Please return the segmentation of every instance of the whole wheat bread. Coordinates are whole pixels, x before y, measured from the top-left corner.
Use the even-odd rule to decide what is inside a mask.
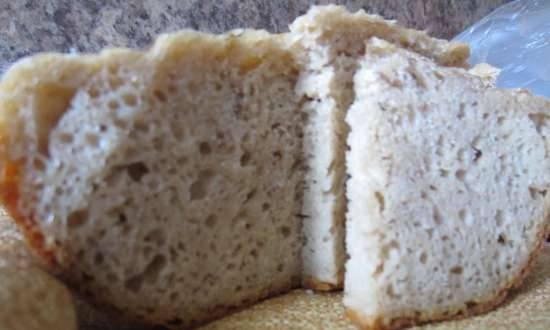
[[[352,14],[340,6],[325,6],[313,7],[303,16],[298,18],[290,27],[290,36],[301,48],[297,59],[303,66],[297,90],[311,100],[305,104],[305,110],[309,115],[304,144],[308,170],[306,176],[303,209],[305,246],[303,250],[304,270],[304,286],[319,290],[327,290],[341,288],[343,281],[345,257],[344,241],[345,195],[345,141],[348,129],[344,121],[345,114],[354,98],[352,85],[358,59],[365,53],[365,42],[372,37],[381,38],[434,59],[442,65],[455,66],[466,66],[469,50],[465,45],[432,38],[423,32],[404,28],[379,16],[367,14],[362,10]]]
[[[299,72],[290,52],[279,38],[263,32],[238,31],[227,35],[217,36],[188,32],[163,36],[146,52],[117,49],[104,51],[97,55],[65,55],[47,54],[20,61],[5,75],[0,85],[0,126],[2,145],[2,198],[11,214],[22,226],[35,249],[50,260],[53,267],[69,284],[94,301],[149,323],[181,328],[206,321],[267,296],[299,286],[301,273],[301,222],[299,217],[303,177],[302,154],[303,117],[300,110],[301,101],[294,91]]]
[[[364,329],[390,329],[432,320],[455,318],[486,311],[502,301],[510,289],[517,286],[531,266],[548,230],[550,175],[549,143],[550,125],[550,102],[523,91],[495,90],[484,80],[461,69],[440,67],[431,60],[374,38],[367,45],[367,52],[354,79],[356,99],[345,118],[351,129],[348,138],[347,169],[349,177],[347,184],[348,211],[347,215],[346,242],[350,258],[346,266],[344,303],[351,318]]]

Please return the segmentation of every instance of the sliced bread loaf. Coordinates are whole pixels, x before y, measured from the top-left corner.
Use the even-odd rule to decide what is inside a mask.
[[[549,145],[550,131],[550,102],[523,91],[493,89],[486,81],[461,69],[441,67],[431,60],[374,38],[367,45],[367,52],[354,79],[356,98],[345,119],[350,127],[346,165],[349,177],[347,184],[348,210],[347,214],[346,245],[350,258],[346,266],[344,303],[351,318],[364,329],[389,329],[434,320],[454,318],[486,311],[501,302],[510,290],[519,284],[530,267],[548,232],[550,173]]]
[[[344,121],[345,113],[354,99],[353,78],[358,60],[365,52],[365,42],[372,37],[377,37],[387,40],[431,58],[443,65],[454,66],[465,66],[469,51],[467,46],[433,38],[422,32],[403,28],[391,21],[360,11],[352,14],[342,7],[333,6],[312,7],[307,14],[299,18],[290,26],[291,36],[301,47],[298,58],[303,67],[298,85],[298,92],[308,97],[310,101],[305,104],[305,110],[309,115],[310,120],[306,130],[304,145],[307,162],[306,186],[303,205],[305,246],[303,251],[304,263],[304,286],[322,291],[342,287],[345,257],[344,240],[344,222],[346,205],[344,189],[345,183],[345,141],[348,129]]]
[[[301,273],[301,222],[299,216],[302,200],[302,141],[304,122],[300,99],[294,91],[299,71],[283,41],[264,32],[241,31],[221,36],[187,32],[163,36],[146,52],[117,49],[104,51],[97,55],[67,55],[45,54],[20,61],[9,70],[0,84],[1,197],[9,211],[24,229],[34,248],[49,259],[53,268],[73,287],[93,300],[150,323],[179,328],[201,323],[267,296],[299,286]]]

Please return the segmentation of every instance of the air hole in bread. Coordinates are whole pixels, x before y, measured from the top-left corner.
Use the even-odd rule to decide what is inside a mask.
[[[282,159],[282,152],[280,150],[276,150],[278,151],[273,152],[273,157],[274,157],[276,161],[278,161]]]
[[[288,238],[289,237],[291,233],[291,229],[287,226],[283,226],[281,227],[280,228],[280,232],[284,238]]]
[[[127,105],[131,107],[135,107],[136,106],[138,102],[137,98],[134,94],[130,94],[129,93],[122,95],[122,98],[126,104]]]
[[[120,105],[118,101],[113,99],[108,102],[108,106],[111,110],[115,110],[119,109]]]
[[[136,132],[136,134],[144,133],[148,132],[149,128],[149,125],[144,121],[135,120],[133,127]]]
[[[502,245],[505,245],[507,240],[506,237],[507,236],[503,233],[499,234],[499,235],[497,239],[497,242]]]
[[[205,221],[205,225],[209,228],[213,228],[216,225],[217,219],[216,215],[212,214],[208,216]]]
[[[97,147],[99,144],[99,140],[100,140],[99,136],[93,133],[88,133],[85,135],[85,139],[86,143],[92,147]]]
[[[377,190],[374,194],[375,197],[378,203],[380,213],[381,212],[383,212],[385,208],[385,201],[384,197],[382,193],[378,191]]]
[[[409,111],[408,111],[407,115],[408,121],[412,124],[414,123],[415,119],[415,112],[411,110]]]
[[[199,145],[199,151],[201,155],[208,155],[210,154],[212,150],[210,144],[207,142],[201,142]]]
[[[541,189],[543,190],[533,187],[529,187],[529,192],[532,199],[536,199],[540,197],[544,198],[546,196],[547,192],[547,190]]]
[[[167,101],[167,97],[165,93],[163,91],[156,89],[153,91],[153,95],[155,99],[162,103],[165,103]]]
[[[59,140],[60,142],[65,144],[69,144],[73,142],[73,135],[70,133],[61,133],[59,136]]]
[[[422,264],[426,264],[428,257],[426,252],[422,252],[420,255],[419,260]]]
[[[427,235],[428,233],[428,238],[431,239],[432,239],[434,232],[433,228],[429,228],[427,229],[426,230]]]
[[[234,227],[236,227],[238,224],[246,222],[246,218],[248,217],[246,210],[241,210],[231,221]]]
[[[191,200],[199,200],[204,198],[209,191],[210,185],[215,174],[210,170],[202,170],[198,175],[197,179],[190,187],[190,196]]]
[[[502,210],[498,209],[497,209],[495,217],[495,220],[496,224],[498,227],[502,226],[504,221],[503,216]]]
[[[269,210],[270,208],[270,204],[268,203],[263,203],[262,206],[262,211],[264,211],[264,212]]]
[[[462,148],[460,148],[457,152],[457,158],[460,162],[464,162],[466,154],[466,150]]]
[[[436,206],[434,206],[433,209],[433,219],[435,224],[437,225],[441,225],[442,223],[442,219],[441,214],[438,207]]]
[[[466,219],[466,211],[465,209],[461,209],[460,211],[459,209],[458,216],[459,214],[459,219],[463,221]]]
[[[232,252],[232,257],[236,257],[238,255],[242,248],[242,244],[240,243],[238,243],[235,247]]]
[[[123,167],[127,172],[129,177],[134,181],[138,182],[141,181],[142,177],[146,175],[149,171],[148,167],[142,162],[134,162],[136,163],[129,164]]]
[[[463,119],[465,115],[465,105],[464,103],[460,103],[460,107],[459,110],[457,114],[457,118],[459,119]]]
[[[463,268],[460,266],[454,266],[449,270],[451,274],[454,274],[459,275],[463,273]]]
[[[160,247],[161,246],[165,243],[165,236],[164,232],[160,229],[154,229],[148,233],[144,238],[145,243],[146,242],[150,242]]]
[[[393,299],[400,299],[401,297],[401,295],[397,294],[394,289],[393,284],[390,283],[386,288],[386,291],[387,295]]]
[[[243,167],[248,165],[250,161],[251,157],[250,158],[250,153],[248,151],[244,151],[240,158],[240,165],[243,166]]]
[[[121,78],[115,75],[111,75],[108,80],[108,83],[110,87],[110,89],[115,90],[122,86],[124,84],[124,80]]]
[[[539,134],[541,133],[542,127],[547,125],[546,121],[548,120],[548,116],[543,113],[538,113],[534,114],[529,114],[528,117],[532,122],[534,125],[536,129]]]
[[[166,264],[166,260],[164,256],[160,255],[156,255],[151,262],[147,265],[145,269],[142,273],[132,277],[125,281],[125,287],[129,290],[136,293],[140,291],[142,286],[144,282],[150,283],[154,283],[157,279],[161,271],[165,268]]]
[[[88,91],[88,93],[87,91],[89,97],[93,99],[97,98],[98,97],[100,93],[96,87],[91,87]]]
[[[87,222],[88,218],[88,211],[85,209],[80,209],[74,211],[70,213],[67,219],[69,228],[74,229],[82,226]]]
[[[38,171],[43,171],[45,168],[44,160],[40,158],[34,158],[32,164],[34,169]],[[42,184],[38,184],[37,186],[38,188],[42,188],[43,186]]]
[[[462,169],[460,169],[455,172],[455,176],[458,180],[463,181],[464,181],[466,173],[466,171]]]

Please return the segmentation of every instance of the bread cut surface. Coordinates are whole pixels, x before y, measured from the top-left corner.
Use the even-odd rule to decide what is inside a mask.
[[[241,31],[222,36],[186,32],[160,37],[147,53],[118,49],[105,51],[96,55],[65,55],[47,54],[20,61],[5,76],[0,85],[0,128],[2,143],[2,199],[38,250],[52,259],[55,268],[72,286],[99,303],[112,306],[115,310],[151,323],[180,328],[212,319],[232,309],[299,285],[301,272],[301,222],[299,217],[303,176],[302,155],[303,118],[300,99],[294,92],[298,71],[290,53],[279,39],[263,32]]]
[[[304,286],[320,290],[342,288],[345,257],[344,240],[344,222],[346,205],[345,194],[345,141],[348,130],[344,121],[345,113],[354,99],[353,86],[353,76],[357,67],[357,61],[365,52],[365,42],[372,37],[382,38],[436,60],[439,64],[451,66],[467,66],[468,46],[432,38],[422,32],[405,28],[375,15],[368,15],[363,10],[352,14],[341,6],[328,6],[312,7],[306,15],[298,18],[290,27],[290,37],[301,46],[302,51],[298,58],[303,67],[297,90],[311,100],[305,104],[305,110],[309,115],[304,144],[308,170],[306,176],[303,208],[305,245],[303,252],[304,262]]]
[[[348,209],[346,235],[347,252],[351,255],[346,267],[344,305],[354,321],[364,329],[387,329],[434,320],[458,317],[486,311],[502,301],[510,288],[517,286],[531,265],[548,231],[550,164],[548,157],[550,126],[550,103],[523,91],[493,89],[484,79],[460,69],[441,67],[432,61],[378,39],[374,39],[367,44],[367,52],[355,77],[356,99],[345,119],[351,129],[348,138],[347,169],[349,177],[347,184]]]

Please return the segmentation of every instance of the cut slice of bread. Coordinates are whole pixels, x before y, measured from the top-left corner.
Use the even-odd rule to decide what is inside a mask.
[[[346,205],[344,189],[345,183],[345,141],[348,130],[344,121],[345,114],[354,98],[352,85],[358,59],[365,53],[365,41],[373,37],[382,38],[436,60],[439,64],[451,66],[466,66],[469,51],[466,45],[433,38],[422,32],[403,28],[391,21],[360,11],[352,14],[339,6],[311,7],[307,14],[299,18],[290,26],[291,37],[303,48],[298,60],[303,66],[297,91],[311,99],[305,106],[310,119],[306,132],[304,144],[308,168],[302,213],[304,217],[304,234],[306,241],[303,252],[304,262],[304,286],[319,290],[328,290],[342,287],[345,261],[344,236],[344,222]]]
[[[52,266],[69,284],[94,301],[149,323],[179,328],[201,323],[268,296],[299,286],[301,273],[301,219],[303,170],[302,140],[305,117],[301,114],[302,101],[294,92],[299,70],[283,40],[264,32],[240,31],[220,36],[186,32],[163,36],[146,52],[117,49],[104,51],[96,55],[67,55],[45,54],[20,61],[7,72],[0,84],[1,197],[9,212],[22,227],[34,248],[51,261]]]
[[[494,89],[484,80],[461,69],[441,67],[431,60],[374,38],[367,45],[367,52],[354,79],[356,98],[345,119],[350,127],[346,164],[348,173],[347,190],[348,202],[346,244],[350,258],[346,265],[344,304],[350,317],[363,329],[391,329],[433,320],[456,318],[487,311],[501,302],[511,288],[517,287],[529,269],[548,232],[550,173],[549,145],[550,125],[550,102],[525,91]]]

